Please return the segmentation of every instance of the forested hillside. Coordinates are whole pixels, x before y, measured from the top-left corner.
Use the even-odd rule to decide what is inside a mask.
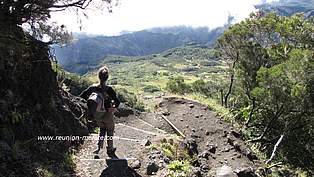
[[[60,64],[68,71],[83,74],[92,70],[91,67],[98,65],[105,56],[110,55],[140,56],[158,53],[172,48],[191,43],[207,46],[213,44],[222,33],[224,29],[224,27],[211,30],[210,32],[208,28],[195,28],[181,26],[183,27],[178,27],[159,29],[158,28],[136,32],[126,34],[118,36],[107,37],[103,36],[93,37],[79,38],[68,45],[61,48],[57,46],[54,47],[55,54]]]
[[[258,13],[252,16],[248,19],[229,28],[218,41],[218,46],[221,53],[221,57],[229,64],[229,85],[224,92],[224,105],[234,110],[236,114],[236,119],[242,123],[250,141],[256,143],[256,147],[267,154],[269,158],[268,163],[275,159],[288,162],[299,167],[307,168],[313,170],[314,162],[313,140],[314,112],[313,108],[314,100],[313,88],[314,84],[314,57],[313,53],[314,41],[314,25],[312,19],[305,20],[302,15],[296,15],[289,17],[280,16],[273,14],[262,15]]]

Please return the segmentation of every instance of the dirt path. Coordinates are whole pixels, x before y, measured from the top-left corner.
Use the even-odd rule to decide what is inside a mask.
[[[143,161],[147,152],[142,144],[144,140],[149,140],[152,142],[156,142],[163,138],[172,137],[175,132],[171,127],[162,117],[163,115],[167,118],[188,137],[186,139],[195,139],[198,145],[197,149],[199,153],[199,158],[206,167],[201,166],[201,168],[207,168],[210,175],[215,176],[216,169],[224,165],[230,166],[233,170],[251,167],[257,167],[254,154],[248,149],[238,133],[229,125],[220,119],[216,117],[214,112],[210,111],[207,106],[196,102],[179,98],[165,98],[159,105],[159,109],[154,113],[144,113],[137,115],[132,114],[125,117],[116,118],[116,126],[115,131],[114,144],[117,148],[117,156],[121,159],[126,159],[129,166],[138,160]],[[105,150],[100,150],[99,155],[100,159],[94,159],[93,151],[97,150],[97,140],[95,139],[86,141],[75,155],[74,160],[76,166],[75,170],[77,175],[83,177],[94,177],[105,176],[104,171],[108,165],[106,161],[107,156]],[[132,176],[146,176],[142,166],[138,171],[134,171]],[[97,137],[97,134],[93,134],[89,137]]]
[[[174,97],[170,97],[163,100],[159,105],[159,112],[167,118],[178,128],[189,138],[195,139],[198,145],[198,151],[200,155],[207,158],[201,158],[208,166],[210,173],[214,176],[216,169],[224,165],[231,167],[234,170],[253,168],[257,167],[259,162],[253,152],[250,150],[242,139],[240,134],[231,126],[216,116],[214,112],[210,111],[207,106],[194,101]]]
[[[170,136],[166,131],[156,128],[149,123],[143,120],[138,118],[134,115],[130,115],[126,117],[117,118],[116,122],[114,139],[114,146],[117,147],[116,155],[121,159],[126,159],[129,166],[137,160],[141,160],[142,153],[144,148],[143,141],[148,140],[152,142],[158,141],[162,138],[166,138]],[[98,153],[99,159],[95,159],[96,154],[92,153],[97,149],[97,142],[98,134],[91,134],[89,138],[91,140],[86,140],[78,152],[74,156],[75,170],[77,175],[81,177],[94,177],[105,176],[101,175],[108,166],[106,159],[108,159],[105,148]],[[139,172],[135,172],[141,176],[145,176]]]

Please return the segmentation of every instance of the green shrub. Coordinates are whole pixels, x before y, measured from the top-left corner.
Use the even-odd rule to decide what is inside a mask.
[[[64,163],[66,168],[70,170],[74,168],[75,166],[75,164],[73,160],[73,155],[71,153],[67,152],[64,156]]]
[[[171,161],[169,165],[167,167],[169,171],[169,175],[175,177],[180,177],[189,176],[189,174],[191,171],[192,164],[191,166],[190,162],[186,161],[187,160],[182,161],[174,160],[176,161]]]
[[[169,80],[166,85],[166,89],[173,93],[177,93],[182,94],[190,92],[191,90],[190,86],[184,82],[184,78],[181,76],[177,76],[179,77],[174,77]]]
[[[128,106],[140,111],[145,111],[145,107],[144,103],[139,100],[138,100],[136,95],[130,92],[129,92],[124,88],[119,88],[121,89],[117,89],[117,94],[118,98],[121,102],[126,104]]]
[[[161,89],[156,86],[150,85],[148,85],[143,88],[144,92],[148,92],[152,93],[160,91],[160,90]]]

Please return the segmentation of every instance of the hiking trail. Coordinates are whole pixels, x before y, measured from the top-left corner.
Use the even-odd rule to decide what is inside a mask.
[[[192,139],[196,141],[198,154],[200,164],[199,171],[206,171],[209,176],[215,176],[216,170],[221,166],[226,165],[230,167],[235,171],[243,169],[255,169],[259,162],[256,157],[249,148],[247,148],[239,133],[227,123],[217,117],[215,113],[209,109],[206,105],[193,101],[175,97],[169,97],[162,100],[159,105],[157,112],[149,113],[130,114],[123,117],[115,117],[115,123],[114,146],[117,147],[116,155],[121,159],[125,159],[127,163],[129,170],[124,177],[131,176],[149,176],[146,174],[145,161],[148,151],[145,145],[148,140],[153,143],[165,138],[170,138],[175,136],[175,130],[161,117],[164,116],[186,135],[186,139]],[[113,175],[108,175],[108,168],[106,150],[105,146],[99,153],[99,159],[94,159],[96,154],[92,153],[97,149],[97,140],[98,134],[89,134],[91,140],[86,140],[74,156],[75,170],[76,176],[85,177],[115,176]],[[130,167],[138,162],[142,163],[135,170]],[[154,176],[163,176],[164,169],[157,172]]]

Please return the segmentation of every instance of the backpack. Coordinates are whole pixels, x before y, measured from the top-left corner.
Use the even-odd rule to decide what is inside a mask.
[[[105,89],[103,92],[98,91],[92,92],[92,93],[87,100],[87,104],[90,117],[91,115],[92,117],[92,119],[99,120],[104,118],[105,117],[104,115],[108,112],[108,108],[112,107],[112,101],[113,101],[109,95],[107,93]]]

